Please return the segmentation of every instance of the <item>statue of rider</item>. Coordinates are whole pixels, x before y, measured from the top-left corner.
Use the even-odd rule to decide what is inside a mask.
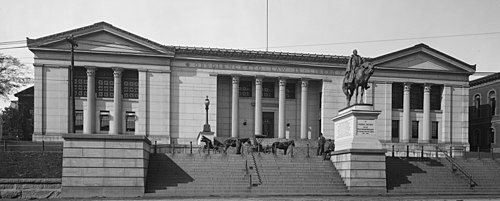
[[[356,71],[363,62],[364,64],[364,61],[362,57],[357,54],[357,49],[353,50],[353,53],[348,61],[345,73],[346,78],[347,76],[346,83],[352,83],[354,80]]]

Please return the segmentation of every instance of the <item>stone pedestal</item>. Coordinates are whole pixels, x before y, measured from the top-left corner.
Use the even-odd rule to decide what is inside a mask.
[[[335,134],[335,150],[332,154],[331,160],[339,172],[345,183],[351,193],[375,193],[386,194],[386,177],[385,150],[375,134],[375,120],[381,111],[374,111],[372,105],[354,105],[339,111],[338,115],[331,120],[334,122]]]
[[[75,134],[67,134],[63,136],[64,140],[63,159],[62,182],[61,197],[136,197],[143,196],[145,192],[145,181],[149,160],[150,147],[151,143],[146,137],[142,136],[118,135],[97,135]]]

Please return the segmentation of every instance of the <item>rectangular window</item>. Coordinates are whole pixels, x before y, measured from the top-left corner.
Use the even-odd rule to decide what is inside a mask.
[[[135,132],[135,118],[136,120],[135,112],[131,112],[127,111],[126,114],[126,131],[129,132]]]
[[[419,122],[417,121],[412,121],[412,138],[416,138],[418,139],[419,126]]]
[[[262,97],[265,98],[274,98],[275,96],[275,83],[273,82],[263,82],[262,87],[263,87],[262,91],[263,89]]]
[[[286,99],[295,99],[296,97],[296,83],[286,83],[286,88],[285,86],[286,91],[285,93]]]
[[[392,108],[395,109],[402,109],[403,107],[403,85],[400,83],[393,83],[392,86]]]
[[[100,111],[100,131],[109,131],[109,124],[110,116],[109,111]]]
[[[423,85],[421,84],[413,84],[411,85],[410,94],[410,109],[423,109]]]
[[[83,129],[83,110],[76,110],[75,113],[75,118],[74,129],[77,131],[82,131]]]
[[[434,139],[438,139],[438,121],[433,121],[431,127],[431,138]]]
[[[122,90],[123,98],[128,99],[138,99],[139,84],[138,77],[138,71],[136,70],[124,70],[122,74]]]
[[[239,96],[242,97],[252,97],[252,81],[240,81],[239,84]]]
[[[392,120],[392,138],[399,138],[399,120]]]
[[[434,85],[431,87],[430,98],[430,104],[431,110],[441,110],[442,89],[442,86],[438,85]]]
[[[96,71],[96,89],[97,97],[102,98],[113,98],[114,87],[114,83],[113,78],[114,80],[113,74],[113,70],[111,69],[100,69]]]
[[[86,69],[82,67],[75,67],[73,71],[73,84],[74,96],[77,97],[86,97],[87,95],[87,80]]]

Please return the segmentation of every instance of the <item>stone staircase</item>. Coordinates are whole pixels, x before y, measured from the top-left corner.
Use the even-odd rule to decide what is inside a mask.
[[[468,180],[457,172],[452,172],[451,167],[445,159],[421,158],[409,158],[387,157],[386,162],[387,189],[389,194],[470,194],[474,192],[469,186]]]
[[[472,158],[467,159],[461,158],[455,158],[454,160],[463,168],[470,174],[472,175],[474,181],[476,181],[478,185],[473,188],[473,193],[486,194],[500,194],[500,159],[482,158],[484,159]]]
[[[146,196],[227,196],[284,195],[343,195],[348,194],[347,189],[335,168],[330,161],[323,161],[321,157],[314,156],[306,157],[298,153],[292,157],[290,155],[254,154],[254,158],[250,155],[220,154],[163,154],[151,154],[146,187]]]

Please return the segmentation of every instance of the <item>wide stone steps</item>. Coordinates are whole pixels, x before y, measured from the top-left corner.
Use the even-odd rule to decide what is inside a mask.
[[[257,168],[251,156],[247,155],[220,154],[204,155],[195,154],[191,155],[175,154],[177,155],[151,154],[146,188],[147,196],[156,196],[161,195],[178,196],[201,195],[206,196],[215,195],[220,196],[251,195],[335,195],[347,193],[347,188],[330,161],[323,161],[321,157],[315,157],[305,158],[266,154],[255,155]],[[254,186],[259,183],[256,168],[259,170],[262,184]],[[247,175],[246,165],[250,166]],[[250,184],[250,175],[253,185]]]

